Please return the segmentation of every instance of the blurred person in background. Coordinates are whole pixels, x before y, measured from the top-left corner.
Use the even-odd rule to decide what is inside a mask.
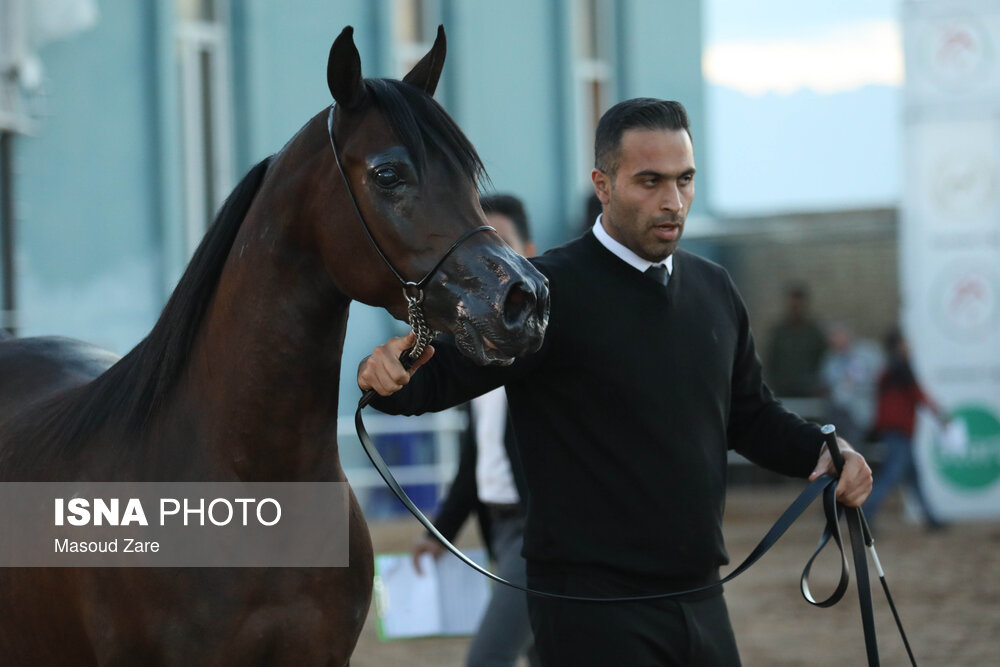
[[[819,390],[819,369],[826,351],[826,338],[820,326],[813,321],[809,313],[809,293],[805,284],[792,284],[786,288],[784,318],[770,331],[770,340],[765,366],[768,385],[778,397],[789,398],[815,397]]]
[[[883,363],[883,357],[876,344],[868,340],[858,339],[850,325],[843,321],[834,321],[827,328],[828,351],[821,366],[820,377],[823,392],[827,399],[825,421],[836,425],[838,432],[847,440],[856,444],[866,440],[873,424],[876,404],[876,385]]]
[[[947,424],[947,415],[922,389],[911,366],[907,341],[899,329],[893,329],[885,337],[886,364],[877,384],[877,411],[875,421],[875,429],[885,447],[885,454],[874,480],[873,490],[863,508],[872,523],[891,491],[900,483],[909,487],[920,504],[928,529],[941,529],[944,524],[938,519],[928,502],[922,488],[913,450],[913,438],[918,407],[927,407],[943,426]]]
[[[504,388],[500,387],[474,399],[465,406],[469,414],[469,424],[461,439],[459,468],[433,525],[452,542],[474,510],[496,574],[523,587],[526,583],[525,562],[521,554],[524,532],[526,487],[518,456]],[[520,655],[526,655],[530,666],[540,664],[534,651],[525,593],[504,585],[494,584],[491,600],[470,645],[466,664],[470,667],[514,667]],[[514,251],[526,257],[534,256],[536,251],[523,203],[516,197],[506,194],[483,196],[481,203],[488,222]],[[415,543],[411,551],[415,567],[420,572],[419,559],[425,552],[439,558],[445,551],[444,546],[429,534],[424,534]]]

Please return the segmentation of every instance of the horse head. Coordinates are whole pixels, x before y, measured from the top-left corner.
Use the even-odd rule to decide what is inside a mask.
[[[447,51],[442,27],[432,48],[401,81],[363,78],[351,27],[347,27],[332,44],[328,65],[328,85],[336,103],[329,116],[330,138],[342,177],[335,176],[339,197],[353,199],[351,226],[368,236],[366,252],[370,261],[355,261],[332,270],[339,286],[351,298],[387,309],[396,319],[408,318],[403,283],[410,283],[409,294],[419,294],[429,327],[452,333],[460,350],[479,363],[510,363],[514,358],[540,349],[547,323],[549,298],[546,279],[526,260],[511,250],[487,224],[479,203],[478,180],[484,169],[475,149],[447,113],[433,98]]]

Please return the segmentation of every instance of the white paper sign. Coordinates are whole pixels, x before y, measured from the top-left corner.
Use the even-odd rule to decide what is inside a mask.
[[[376,611],[379,621],[379,634],[381,639],[394,639],[433,636],[448,636],[471,635],[476,631],[490,599],[490,581],[448,552],[436,560],[428,554],[423,555],[420,562],[422,573],[416,571],[410,554],[377,554],[375,561],[375,597]],[[464,552],[481,566],[487,561],[484,549],[472,549]]]

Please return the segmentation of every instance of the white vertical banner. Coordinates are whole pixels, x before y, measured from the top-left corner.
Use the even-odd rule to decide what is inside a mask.
[[[904,328],[909,341],[915,370],[924,388],[954,419],[950,429],[942,429],[925,415],[919,420],[916,441],[918,462],[928,498],[943,518],[1000,517],[1000,0],[910,0],[904,7],[904,33],[907,69],[904,118],[905,156],[904,192],[900,229],[900,260]]]

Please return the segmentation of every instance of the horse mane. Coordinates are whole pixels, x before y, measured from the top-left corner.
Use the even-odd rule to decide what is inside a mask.
[[[226,199],[149,334],[134,348],[105,372],[90,382],[58,396],[38,407],[45,417],[22,421],[25,430],[15,434],[15,439],[32,443],[28,450],[38,450],[44,443],[31,441],[33,433],[45,432],[52,437],[44,446],[50,452],[62,452],[81,446],[114,415],[121,415],[127,435],[138,434],[162,403],[182,373],[237,234],[263,181],[272,158],[268,157],[253,167]]]
[[[476,182],[483,178],[488,178],[485,168],[475,148],[445,109],[429,95],[419,88],[395,79],[373,78],[365,79],[366,89],[398,138],[416,161],[418,170],[422,170],[426,167],[428,155],[432,151],[447,162],[452,168]]]

